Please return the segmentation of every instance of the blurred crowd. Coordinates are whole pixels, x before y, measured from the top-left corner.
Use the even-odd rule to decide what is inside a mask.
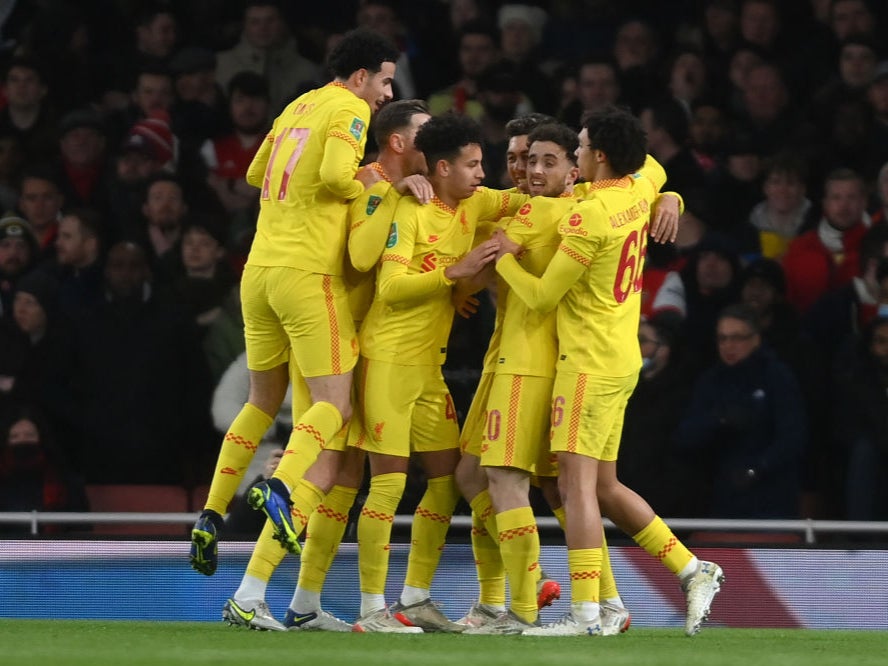
[[[678,241],[668,246],[649,245],[639,340],[646,363],[626,417],[619,473],[664,516],[680,517],[888,519],[888,3],[862,0],[735,0],[498,2],[479,0],[343,0],[333,3],[254,1],[18,0],[0,8],[0,510],[83,510],[86,484],[175,484],[191,488],[209,481],[221,435],[246,397],[238,282],[255,227],[258,195],[242,178],[273,117],[295,96],[327,82],[325,55],[345,31],[361,24],[390,36],[401,49],[395,80],[396,98],[424,98],[435,115],[449,111],[473,116],[483,127],[486,186],[509,188],[506,122],[534,110],[578,127],[584,115],[610,103],[629,106],[648,133],[648,151],[668,170],[666,189],[682,193],[685,204]],[[445,373],[463,417],[479,374],[495,307],[484,298],[478,315],[455,326]],[[285,422],[267,435],[275,443],[287,441]]]

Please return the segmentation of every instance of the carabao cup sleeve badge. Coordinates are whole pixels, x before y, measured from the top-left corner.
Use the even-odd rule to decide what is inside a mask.
[[[366,213],[368,216],[373,215],[382,200],[382,197],[375,195],[371,195],[368,200],[366,208]]]
[[[389,249],[393,247],[397,244],[398,240],[398,231],[397,222],[392,222],[386,244],[386,248]]]
[[[365,127],[365,122],[361,119],[357,117],[354,117],[350,127],[350,132],[356,140],[360,141],[364,131]]]

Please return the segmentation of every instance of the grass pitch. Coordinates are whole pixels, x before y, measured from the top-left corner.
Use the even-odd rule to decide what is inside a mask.
[[[66,665],[156,665],[170,666],[203,664],[249,666],[339,666],[451,665],[456,666],[604,665],[763,666],[885,665],[888,632],[724,629],[707,627],[695,638],[686,638],[679,629],[634,629],[619,637],[538,638],[515,636],[406,635],[256,632],[219,623],[13,620],[0,620],[0,664],[11,666],[38,664]]]

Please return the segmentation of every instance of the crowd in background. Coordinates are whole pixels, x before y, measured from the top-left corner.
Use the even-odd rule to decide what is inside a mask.
[[[646,363],[627,414],[619,473],[664,516],[888,519],[888,3],[859,0],[723,0],[662,2],[587,0],[517,3],[476,0],[343,0],[333,3],[189,0],[173,2],[41,0],[3,3],[0,24],[0,510],[85,509],[84,484],[159,483],[193,487],[208,481],[221,436],[213,422],[228,424],[245,398],[241,381],[219,382],[227,371],[246,376],[237,285],[255,227],[258,193],[242,179],[273,118],[296,95],[325,83],[324,55],[344,32],[360,24],[390,36],[402,50],[395,79],[396,98],[425,98],[434,114],[451,111],[475,117],[483,128],[486,186],[509,188],[506,122],[529,111],[547,113],[577,129],[585,114],[612,103],[631,107],[648,133],[648,151],[667,169],[666,189],[681,192],[686,206],[675,245],[648,245],[640,342]],[[494,303],[484,297],[478,314],[455,325],[445,373],[462,417],[468,409],[493,321]],[[286,441],[286,426],[268,435]]]

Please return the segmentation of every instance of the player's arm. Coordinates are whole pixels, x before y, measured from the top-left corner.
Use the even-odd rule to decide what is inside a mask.
[[[452,287],[454,281],[445,277],[443,268],[437,267],[428,272],[416,273],[410,271],[410,265],[413,257],[418,224],[414,203],[403,199],[403,204],[398,207],[395,213],[395,219],[392,223],[381,261],[377,282],[377,296],[386,303],[391,304],[425,298],[438,291]]]
[[[363,156],[366,139],[366,129],[369,122],[369,109],[349,106],[337,112],[330,121],[324,144],[324,152],[319,169],[319,177],[324,186],[335,195],[346,200],[352,200],[364,192],[364,185],[355,178],[358,163]]]
[[[246,182],[254,187],[261,188],[271,152],[274,142],[274,135],[273,131],[267,135],[265,140],[261,144],[249,166],[245,178]]]
[[[357,271],[366,272],[373,269],[377,264],[385,249],[395,211],[401,197],[390,184],[384,181],[379,181],[373,185],[351,203],[350,210],[350,225],[348,243],[348,251],[352,264]]]
[[[524,194],[511,190],[499,190],[482,187],[477,189],[474,196],[473,204],[478,206],[476,218],[480,221],[498,220],[515,215],[522,205],[531,199],[530,195]]]
[[[496,270],[523,301],[531,308],[542,313],[548,312],[555,308],[565,294],[582,275],[586,270],[590,262],[588,258],[574,250],[562,242],[543,275],[538,278],[522,268],[514,254],[506,253],[496,262]]]
[[[682,197],[676,192],[662,192],[656,198],[652,209],[651,218],[650,237],[656,242],[663,243],[674,242],[677,236],[680,217],[684,210],[684,203]]]

